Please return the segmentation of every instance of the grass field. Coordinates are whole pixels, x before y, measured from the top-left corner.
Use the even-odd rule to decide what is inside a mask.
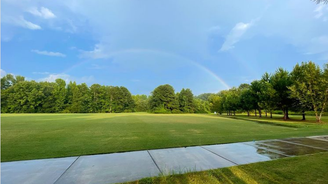
[[[237,116],[237,119],[204,114],[165,115],[141,113],[124,113],[120,114],[1,114],[1,142],[2,146],[1,153],[2,161],[8,161],[71,156],[91,154],[108,153],[138,150],[211,144],[279,138],[328,134],[328,123],[321,124],[291,120],[286,122],[277,117],[273,120],[269,119],[250,118],[243,116]],[[324,121],[328,120],[325,116]]]
[[[303,156],[286,158],[270,161],[232,167],[219,169],[200,172],[190,173],[179,175],[164,176],[152,178],[146,178],[139,181],[131,182],[128,184],[149,184],[153,183],[160,184],[208,184],[206,183],[221,184],[231,183],[238,184],[279,184],[283,183],[290,184],[326,184],[328,180],[327,167],[328,169],[328,153],[318,153],[320,154],[307,155]]]

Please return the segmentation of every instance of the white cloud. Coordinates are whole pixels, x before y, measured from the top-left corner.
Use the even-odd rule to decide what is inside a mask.
[[[9,23],[13,24],[14,25],[29,29],[33,30],[37,30],[42,28],[38,25],[28,21],[23,18],[25,17],[20,16],[22,17],[17,18],[11,17],[9,19]]]
[[[2,69],[0,69],[0,74],[1,78],[5,76],[7,73]]]
[[[36,16],[43,17],[41,18],[48,19],[57,17],[47,8],[43,7],[41,7],[39,11],[38,8],[34,7],[30,9],[29,8],[28,12]]]
[[[315,54],[319,54],[321,56],[320,59],[324,60],[328,59],[328,35],[325,35],[321,36],[312,38],[308,44],[307,49],[306,47],[307,52],[304,54],[311,54],[309,55]]]
[[[323,18],[322,19],[323,21],[327,21],[328,17],[327,19],[327,16],[325,16],[328,11],[328,6],[326,4],[322,3],[318,4],[320,5],[316,5],[319,6],[314,10],[315,16],[313,16],[317,19]]]
[[[80,57],[87,58],[98,59],[102,59],[110,57],[110,56],[109,52],[106,52],[107,49],[105,48],[104,44],[96,44],[93,50],[89,51],[81,51]]]
[[[55,82],[57,78],[58,79],[62,79],[67,83],[71,81],[74,81],[78,83],[89,83],[95,81],[95,78],[92,76],[75,77],[72,76],[68,74],[62,73],[52,73],[54,74],[50,74],[46,77],[37,80],[40,81]]]
[[[62,73],[60,74],[51,74],[48,76],[44,78],[38,80],[40,81],[55,82],[55,80],[60,78],[61,79],[66,80],[64,81],[69,82],[71,80],[71,76],[67,74]]]
[[[234,48],[234,44],[237,43],[247,30],[253,25],[253,21],[249,22],[251,23],[245,23],[241,22],[236,24],[232,30],[231,30],[227,36],[225,41],[221,47],[222,48],[218,51],[224,52],[223,51],[231,50],[230,49]]]
[[[44,51],[35,50],[31,50],[31,52],[37,53],[37,54],[50,56],[61,57],[66,57],[66,55],[59,52]]]

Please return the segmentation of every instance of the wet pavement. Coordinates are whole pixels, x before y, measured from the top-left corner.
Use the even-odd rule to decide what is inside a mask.
[[[7,184],[37,183],[44,184],[63,184],[88,183],[99,184],[123,182],[137,180],[146,177],[181,173],[213,169],[238,165],[265,161],[294,156],[310,154],[328,151],[328,136],[314,136],[306,138],[292,138],[277,140],[271,140],[224,144],[178,148],[163,149],[144,151],[138,151],[121,153],[105,154],[63,158],[31,160],[26,161],[4,162],[1,163],[1,184]]]

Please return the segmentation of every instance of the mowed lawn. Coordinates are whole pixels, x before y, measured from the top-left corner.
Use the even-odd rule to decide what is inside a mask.
[[[269,161],[231,167],[212,170],[175,175],[165,176],[150,178],[146,178],[139,181],[131,182],[127,182],[130,184],[149,184],[153,183],[168,184],[206,184],[210,183],[223,184],[229,183],[230,184],[278,184],[327,184],[328,178],[327,170],[328,166],[328,153],[318,153],[314,154],[292,157]]]
[[[124,113],[120,114],[1,114],[1,142],[2,146],[1,153],[2,161],[9,161],[72,156],[92,154],[108,153],[128,151],[187,146],[234,142],[281,138],[328,134],[328,123],[304,123],[299,121],[291,122],[292,121],[284,122],[278,119],[261,122],[254,120],[232,119],[230,118],[204,114],[165,115],[142,113]]]

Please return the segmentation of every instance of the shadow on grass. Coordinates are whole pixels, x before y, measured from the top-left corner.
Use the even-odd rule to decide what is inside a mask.
[[[267,125],[278,126],[292,128],[299,128],[300,126],[298,125],[286,124],[275,122],[268,121],[264,119],[262,120],[252,119],[240,117],[233,117],[225,116],[226,118],[237,119],[247,121],[255,122],[261,124],[265,124]]]

